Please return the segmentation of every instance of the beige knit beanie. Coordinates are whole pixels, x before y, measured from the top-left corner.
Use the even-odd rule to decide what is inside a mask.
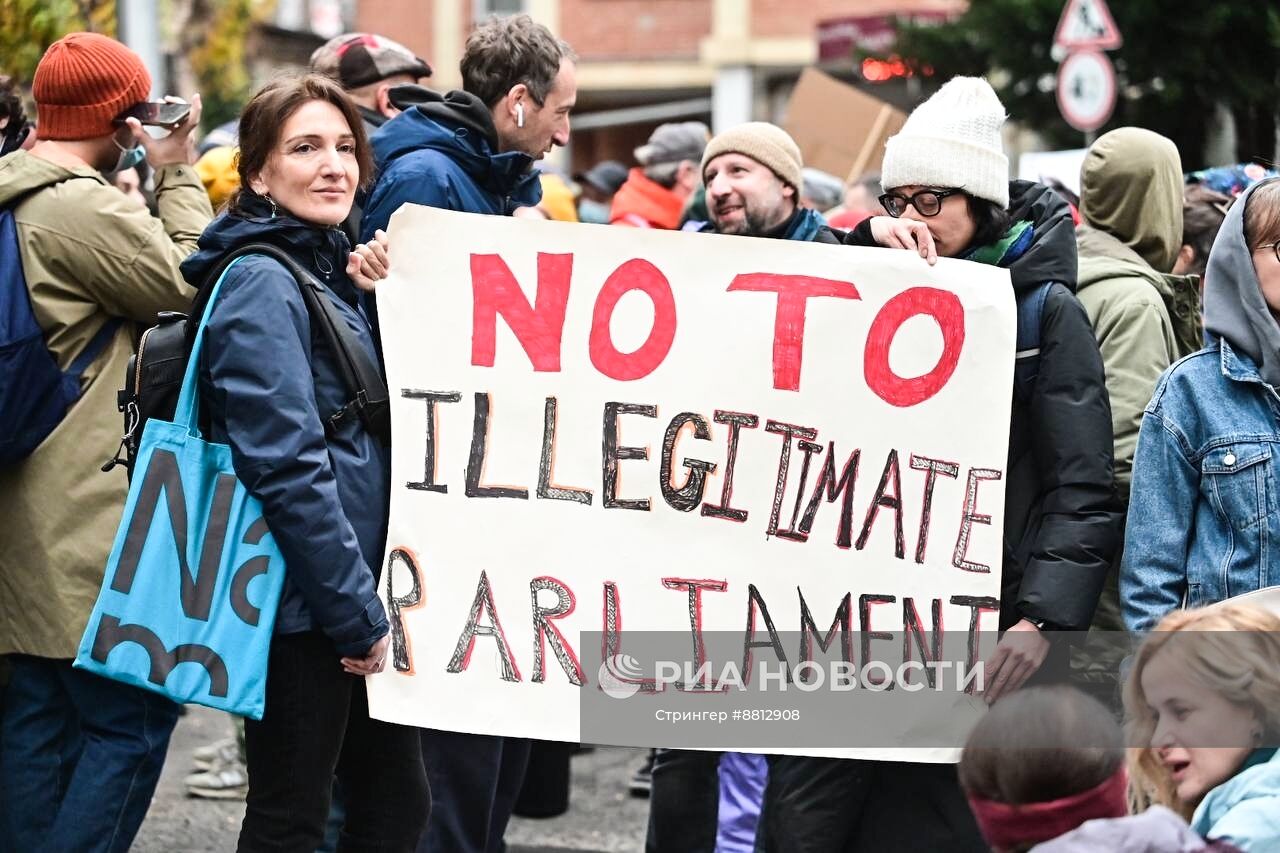
[[[768,122],[749,122],[737,126],[715,136],[708,144],[702,159],[701,172],[704,179],[708,164],[718,156],[728,153],[742,154],[768,167],[784,182],[799,192],[803,184],[802,173],[803,166],[801,153],[794,139],[782,128]]]
[[[1008,207],[1008,159],[1004,152],[1000,131],[1006,117],[1004,108],[994,90],[984,79],[975,77],[954,77],[912,112],[898,134],[887,140],[882,167],[882,185],[887,190],[910,185],[940,188],[961,188],[971,195],[994,202],[1004,207]]]

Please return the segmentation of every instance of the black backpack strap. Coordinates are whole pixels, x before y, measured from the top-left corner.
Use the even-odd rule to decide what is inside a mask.
[[[291,273],[298,284],[311,321],[334,354],[349,401],[343,408],[324,419],[326,434],[331,436],[354,417],[359,419],[367,431],[386,445],[390,443],[390,413],[388,392],[375,359],[370,357],[326,294],[324,285],[280,247],[266,243],[256,243],[243,246],[228,254],[210,274],[199,292],[205,302],[213,284],[233,261],[246,255],[265,255],[279,262]],[[187,323],[188,352],[193,341],[196,323]],[[198,296],[191,315],[198,318],[203,310],[203,302]]]

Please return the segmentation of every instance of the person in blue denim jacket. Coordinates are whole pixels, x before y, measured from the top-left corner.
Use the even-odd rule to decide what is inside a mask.
[[[1251,187],[1230,209],[1210,253],[1205,284],[1205,322],[1208,347],[1175,363],[1163,376],[1144,415],[1135,456],[1131,503],[1120,582],[1121,599],[1126,627],[1135,632],[1149,630],[1162,616],[1184,604],[1194,607],[1280,583],[1280,516],[1276,489],[1280,464],[1280,292],[1280,179],[1270,179]]]

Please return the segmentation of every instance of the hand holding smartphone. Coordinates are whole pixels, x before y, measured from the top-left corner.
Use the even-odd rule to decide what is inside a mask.
[[[127,124],[129,118],[135,118],[141,125],[159,127],[171,130],[182,124],[191,112],[191,104],[184,102],[158,101],[147,101],[136,104],[118,116],[114,121],[118,126]]]
[[[201,100],[198,94],[192,96],[190,103],[171,97],[159,102],[144,102],[135,105],[115,119],[116,123],[128,126],[132,131],[135,143],[143,146],[149,163],[157,169],[167,165],[190,164],[195,162],[195,149],[192,138],[192,133],[198,125],[201,113]],[[144,130],[144,126],[154,126],[170,129],[168,135],[154,139]]]

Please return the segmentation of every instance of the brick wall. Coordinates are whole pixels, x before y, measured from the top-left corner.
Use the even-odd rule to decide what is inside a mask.
[[[963,7],[963,0],[803,0],[753,0],[753,37],[816,37],[817,23],[825,19],[892,14],[918,10]]]
[[[398,41],[431,64],[435,65],[432,21],[434,0],[360,0],[358,4],[356,25],[360,31],[376,33]]]
[[[696,59],[700,41],[711,33],[711,0],[561,0],[561,34],[585,61],[606,61],[616,59]]]

